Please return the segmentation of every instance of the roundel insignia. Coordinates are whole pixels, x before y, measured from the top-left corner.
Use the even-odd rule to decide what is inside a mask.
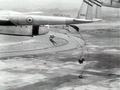
[[[32,17],[28,17],[27,20],[28,23],[32,23],[33,22],[33,18]]]

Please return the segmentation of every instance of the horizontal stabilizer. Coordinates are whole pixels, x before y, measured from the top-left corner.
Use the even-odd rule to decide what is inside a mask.
[[[93,22],[97,22],[102,21],[102,19],[93,19]]]
[[[73,20],[77,22],[85,23],[98,22],[103,20],[101,19],[95,19],[91,20],[83,19],[75,19]]]

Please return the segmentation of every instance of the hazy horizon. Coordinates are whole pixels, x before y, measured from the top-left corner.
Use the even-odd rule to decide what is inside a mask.
[[[19,9],[23,8],[27,10],[31,9],[32,10],[45,8],[44,9],[54,8],[65,9],[72,9],[79,8],[81,4],[82,0],[59,0],[61,1],[55,0],[0,0],[0,8],[3,9],[13,10],[17,8],[18,9]]]

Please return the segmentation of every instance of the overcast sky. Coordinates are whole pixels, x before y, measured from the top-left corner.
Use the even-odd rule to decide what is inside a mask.
[[[36,8],[41,8],[39,9],[44,8],[58,8],[65,9],[63,8],[67,9],[71,8],[69,9],[74,8],[79,8],[82,1],[83,0],[0,0],[0,8],[3,9],[13,9],[17,7],[18,8],[26,8],[30,9],[33,8],[31,9]]]

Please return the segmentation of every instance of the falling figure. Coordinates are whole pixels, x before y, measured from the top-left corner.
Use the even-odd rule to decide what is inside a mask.
[[[53,39],[56,37],[54,35],[50,35],[49,41],[50,40],[54,46],[55,45],[57,44]]]
[[[83,58],[81,58],[77,61],[81,64],[84,64],[82,63],[86,60]]]

